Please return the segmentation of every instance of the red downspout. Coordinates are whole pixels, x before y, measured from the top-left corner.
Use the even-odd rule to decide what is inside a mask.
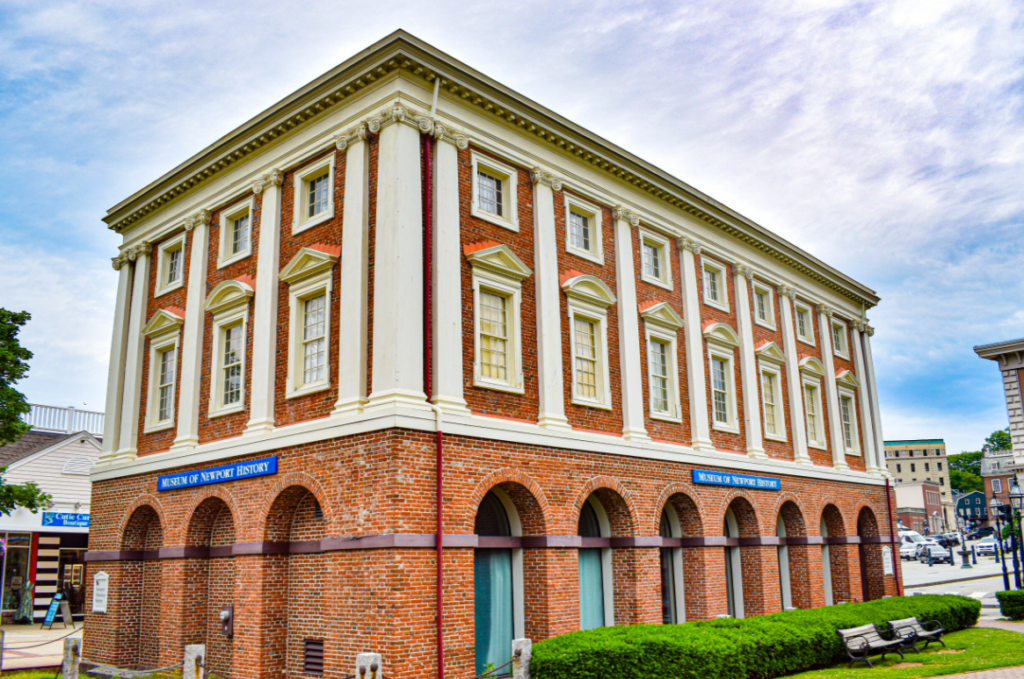
[[[897,560],[898,548],[895,537],[894,528],[895,523],[893,517],[892,501],[890,493],[890,485],[889,478],[886,476],[886,488],[887,506],[890,526],[891,550],[891,555],[896,582],[897,596],[902,596],[902,590],[900,572]]]
[[[423,305],[424,351],[424,389],[429,403],[432,390],[432,240],[433,214],[432,198],[433,180],[433,139],[428,133],[421,136],[422,142],[423,183],[422,192],[424,232],[423,239],[424,301]],[[436,628],[436,639],[438,662],[438,679],[444,679],[443,612],[443,525],[442,521],[443,505],[443,437],[439,418],[436,434],[436,529],[435,533],[436,555],[436,599],[437,605]]]

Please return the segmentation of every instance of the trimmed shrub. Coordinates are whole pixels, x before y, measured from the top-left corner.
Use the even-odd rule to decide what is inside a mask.
[[[1000,604],[1000,609],[1003,616],[1012,620],[1024,620],[1024,590],[1016,590],[1012,591],[1004,591],[996,592],[996,596]]]
[[[981,610],[981,602],[966,597],[946,595],[927,595],[886,599],[863,603],[839,605],[816,609],[792,611],[739,620],[719,619],[675,625],[640,625],[607,627],[563,635],[535,644],[530,671],[534,679],[595,679],[609,677],[620,679],[663,677],[679,679],[767,679],[831,665],[847,659],[836,630],[874,623],[885,629],[887,621],[915,616],[926,622],[937,619],[948,632],[976,624]]]

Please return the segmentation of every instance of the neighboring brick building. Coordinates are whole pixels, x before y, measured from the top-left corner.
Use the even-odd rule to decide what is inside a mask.
[[[934,535],[956,530],[956,520],[947,523],[943,511],[940,486],[932,481],[900,483],[895,488],[897,513],[903,525],[922,534]]]
[[[985,452],[981,464],[981,474],[984,485],[984,492],[988,503],[994,497],[998,499],[1001,504],[1008,507],[1010,505],[1009,496],[1011,481],[1021,470],[1021,466],[1016,463],[1012,450],[994,450]]]
[[[504,663],[514,637],[546,638],[586,627],[752,615],[897,594],[899,586],[870,336],[863,310],[879,302],[872,291],[685,184],[400,31],[314,81],[111,210],[105,221],[122,237],[103,460],[96,470],[89,575],[110,583],[105,610],[89,612],[85,642],[91,659],[150,666],[177,662],[186,643],[207,643],[209,668],[232,677],[256,678],[350,673],[357,652],[381,651],[388,677],[436,677],[440,625],[447,677],[472,677],[486,662]],[[438,617],[438,542],[443,532],[443,618]],[[218,614],[233,605],[233,635],[221,635]]]
[[[935,483],[939,486],[942,503],[941,514],[951,531],[956,524],[946,449],[943,439],[923,439],[918,440],[888,441],[884,442],[886,465],[896,484],[923,482],[927,481]]]

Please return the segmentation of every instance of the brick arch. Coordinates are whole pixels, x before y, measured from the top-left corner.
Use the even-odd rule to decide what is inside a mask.
[[[733,505],[733,512],[736,517],[740,532],[742,537],[756,537],[762,535],[775,535],[774,525],[767,532],[763,522],[763,512],[759,513],[757,504],[744,490],[731,490],[722,500],[719,505],[718,518],[714,525],[718,527],[724,519],[726,510]],[[741,501],[734,506],[736,499]],[[756,532],[751,532],[752,526]],[[721,530],[715,527],[715,531]]]
[[[501,488],[510,498],[515,506],[521,520],[524,535],[545,535],[553,523],[551,506],[543,490],[533,478],[519,470],[511,468],[504,468],[493,472],[481,480],[469,496],[464,520],[467,530],[472,530],[479,506],[487,492],[496,487]]]
[[[863,535],[874,537],[881,534],[880,523],[878,519],[878,513],[870,504],[862,503],[856,508],[856,517],[857,535],[862,535],[861,531],[862,521],[865,521],[867,532]]]
[[[584,503],[591,494],[597,494],[608,515],[611,526],[611,532],[613,537],[630,537],[637,534],[640,524],[639,513],[629,493],[617,479],[609,476],[597,476],[589,479],[577,494],[572,506],[572,513],[565,518],[565,526],[571,536],[576,534],[578,519]]]
[[[660,529],[661,515],[667,503],[672,502],[681,523],[684,536],[689,537],[703,536],[707,534],[707,511],[693,487],[689,484],[684,482],[675,482],[663,489],[657,500],[654,508],[655,514],[652,519],[653,523],[648,522],[648,526],[653,526],[653,534],[657,534]],[[679,495],[689,502],[696,513],[696,526],[690,521],[689,531],[681,509],[687,509],[684,502],[679,502]]]
[[[325,535],[336,534],[336,518],[333,510],[320,483],[314,477],[302,472],[292,472],[278,478],[274,484],[267,492],[266,497],[258,515],[259,521],[252,530],[262,539],[267,539],[267,535],[270,528],[270,514],[272,509],[285,492],[292,488],[301,487],[313,495],[320,506],[326,524]]]
[[[794,494],[787,492],[780,495],[772,511],[772,518],[782,515],[788,537],[801,537],[807,535],[807,518],[808,514],[800,500]]]
[[[235,497],[225,488],[218,486],[209,486],[194,495],[184,511],[181,521],[177,524],[174,536],[177,541],[173,544],[185,544],[188,538],[189,530],[195,516],[196,512],[203,503],[212,498],[217,498],[224,502],[230,512],[232,520],[237,528],[243,521]]]
[[[828,527],[829,537],[838,537],[848,535],[848,528],[849,522],[843,511],[834,502],[825,502],[821,507],[817,515],[819,519],[816,528],[820,533],[820,520],[824,519]]]
[[[128,528],[130,522],[137,510],[143,507],[147,507],[156,513],[162,533],[166,536],[167,530],[167,521],[165,512],[162,505],[156,497],[150,494],[146,493],[136,498],[125,510],[119,522],[118,531],[118,544],[123,548],[125,537],[125,533]]]

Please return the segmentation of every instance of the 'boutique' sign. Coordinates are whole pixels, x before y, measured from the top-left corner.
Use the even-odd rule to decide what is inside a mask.
[[[737,487],[759,490],[780,490],[782,485],[778,477],[763,477],[723,472],[693,469],[692,474],[692,481],[697,484]]]
[[[213,484],[242,479],[276,474],[278,457],[275,456],[258,460],[242,462],[202,470],[165,475],[158,478],[157,491],[164,491]]]

